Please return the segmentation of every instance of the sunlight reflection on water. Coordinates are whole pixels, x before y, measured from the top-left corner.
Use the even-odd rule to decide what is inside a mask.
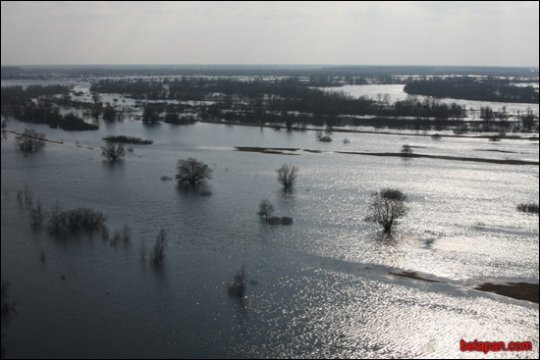
[[[538,306],[468,289],[468,285],[488,279],[518,279],[538,282],[538,217],[519,213],[515,208],[518,203],[538,200],[538,167],[500,165],[437,160],[386,158],[329,153],[282,156],[232,151],[236,145],[341,149],[342,143],[325,146],[317,142],[312,132],[286,134],[266,129],[200,124],[193,126],[143,128],[139,122],[124,122],[96,132],[69,133],[32,125],[50,137],[94,146],[95,151],[48,143],[43,152],[25,158],[14,149],[12,137],[2,142],[2,277],[12,282],[12,294],[20,310],[7,333],[8,352],[14,356],[142,356],[371,357],[459,357],[458,339],[532,340],[538,346]],[[64,209],[85,206],[103,211],[112,230],[128,222],[134,235],[127,248],[112,248],[105,242],[83,238],[65,244],[28,229],[28,211],[17,206],[15,195],[26,183],[48,211],[57,200]],[[393,241],[380,242],[376,227],[363,221],[371,192],[386,186],[401,188],[409,197],[410,214],[403,219]],[[209,184],[212,196],[198,197],[180,192],[173,182],[160,182],[160,175],[174,176],[177,159],[195,157],[211,165],[215,175]],[[155,140],[149,147],[136,146],[121,166],[103,165],[98,149],[105,133],[121,133]],[[492,146],[485,141],[448,138],[434,145],[429,137],[416,137],[415,142],[426,146],[425,152],[467,153],[472,148]],[[400,147],[403,138],[389,135],[349,134],[351,147],[376,152]],[[266,197],[274,203],[278,216],[293,216],[293,226],[270,227],[260,222],[256,214],[258,203]],[[160,227],[167,230],[167,251],[164,270],[158,274],[141,254],[149,254]],[[251,281],[244,304],[227,297],[226,285],[243,264]],[[297,185],[293,193],[283,194],[276,180],[275,169],[285,162],[300,167]],[[450,284],[434,284],[395,278],[387,273],[390,268],[413,270],[458,282]],[[538,158],[538,147],[529,147],[527,141],[503,141],[500,148],[529,152],[510,156]],[[10,121],[9,127],[22,129],[29,125]],[[48,256],[45,264],[38,261],[41,250]]]

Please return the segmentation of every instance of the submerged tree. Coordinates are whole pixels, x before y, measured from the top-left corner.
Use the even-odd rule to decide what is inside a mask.
[[[519,117],[521,121],[523,131],[530,132],[533,128],[535,124],[535,118],[537,119],[531,109],[527,109],[527,113]]]
[[[102,156],[106,158],[109,162],[115,162],[119,160],[125,156],[125,148],[123,143],[110,141],[106,141],[106,145],[102,147]]]
[[[154,265],[160,265],[162,264],[165,257],[165,247],[166,233],[164,229],[161,229],[156,239],[156,242],[153,249],[152,256],[152,261]]]
[[[122,229],[122,230],[117,229],[113,234],[113,236],[111,240],[110,241],[110,245],[115,248],[117,244],[121,241],[126,245],[130,242],[131,234],[131,228],[126,224],[125,223]]]
[[[160,119],[160,113],[162,105],[158,104],[148,103],[144,105],[143,111],[143,115],[142,120],[144,124],[149,125],[155,125],[159,123]]]
[[[243,298],[245,294],[246,290],[246,274],[245,269],[243,266],[242,268],[238,273],[234,275],[233,281],[228,284],[228,293],[232,296]]]
[[[266,220],[270,217],[271,217],[274,211],[274,207],[270,201],[266,199],[263,199],[259,205],[259,210],[258,215],[262,217]]]
[[[176,178],[179,185],[187,185],[196,186],[211,178],[212,170],[204,163],[193,158],[189,158],[187,159],[182,159],[178,160],[177,167],[177,171]]]
[[[16,136],[15,139],[16,145],[18,149],[26,153],[32,153],[37,151],[42,148],[45,144],[44,140],[45,134],[41,133],[37,133],[34,129],[25,129],[23,133]]]
[[[375,223],[381,226],[386,234],[390,234],[392,230],[393,226],[397,225],[398,221],[397,220],[405,216],[408,210],[404,202],[406,201],[407,197],[400,190],[394,189],[386,188],[372,194],[372,200],[369,206],[369,214],[366,218],[366,221]]]
[[[295,183],[297,175],[298,170],[299,169],[295,166],[284,164],[277,171],[278,176],[278,180],[283,186],[285,191],[286,190],[291,190]]]

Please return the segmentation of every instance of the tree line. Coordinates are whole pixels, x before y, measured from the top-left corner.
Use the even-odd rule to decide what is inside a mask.
[[[407,116],[428,117],[440,119],[449,118],[463,118],[467,114],[464,106],[442,103],[433,99],[420,100],[413,98],[391,103],[384,97],[376,100],[365,97],[355,98],[339,92],[330,92],[310,86],[310,82],[304,82],[296,78],[241,81],[231,79],[183,78],[170,81],[151,80],[105,79],[93,84],[91,90],[96,92],[119,93],[138,99],[155,100],[198,101],[214,101],[205,110],[211,115],[219,115],[225,112],[250,112],[257,117],[264,113],[292,111],[311,114],[315,116],[359,115],[392,116]],[[143,118],[150,118],[153,116],[149,113]],[[145,113],[153,110],[145,108]]]
[[[12,116],[23,122],[42,124],[47,124],[52,128],[61,128],[68,131],[81,130],[94,130],[99,129],[97,125],[85,122],[82,118],[71,112],[66,114],[61,114],[59,106],[55,104],[56,98],[53,96],[60,95],[67,95],[70,91],[69,87],[55,85],[45,86],[30,86],[24,89],[20,86],[6,87],[1,87],[1,114],[6,117]]]
[[[409,82],[405,86],[404,91],[409,94],[431,96],[441,98],[451,98],[484,101],[504,102],[515,103],[527,103],[538,104],[539,100],[539,93],[531,86],[517,86],[513,85],[507,80],[497,79],[493,78],[481,79],[470,77],[450,77],[444,78],[436,77],[431,79],[427,79]]]
[[[218,122],[284,126],[289,130],[301,129],[308,125],[332,127],[349,125],[399,129],[438,130],[452,129],[461,133],[468,131],[533,131],[538,128],[537,116],[530,112],[518,115],[520,122],[510,121],[510,114],[485,107],[480,112],[481,122],[468,122],[464,120],[467,113],[466,107],[453,103],[444,103],[434,98],[420,99],[414,96],[392,103],[389,96],[380,95],[373,99],[365,97],[354,98],[343,93],[326,91],[322,88],[313,87],[298,78],[266,80],[246,80],[215,78],[182,78],[169,80],[141,79],[105,79],[96,81],[91,87],[93,102],[83,102],[71,100],[68,87],[59,86],[7,87],[2,88],[2,115],[15,117],[22,121],[47,124],[69,130],[97,130],[100,117],[108,123],[122,118],[121,106],[101,103],[100,93],[114,93],[145,100],[142,105],[142,118],[144,124],[153,125],[163,122],[178,125],[192,124],[198,120]],[[90,123],[73,113],[62,115],[59,109],[63,107],[83,108],[94,120]],[[193,104],[187,101],[201,101]]]

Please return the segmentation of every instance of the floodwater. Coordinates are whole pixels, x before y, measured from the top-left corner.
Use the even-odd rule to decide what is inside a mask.
[[[390,102],[403,101],[409,96],[404,90],[404,84],[390,84],[388,85],[347,85],[336,87],[326,87],[321,89],[332,92],[342,92],[356,98],[361,97],[365,97],[376,100],[378,95],[383,95],[388,94]],[[467,107],[467,120],[480,120],[480,108],[488,106],[497,111],[501,111],[504,106],[508,114],[514,115],[518,114],[525,114],[529,109],[538,116],[539,112],[539,104],[519,103],[508,103],[470,100],[447,98],[442,98],[438,101],[449,104],[454,103]],[[424,96],[414,96],[422,102],[425,98],[432,98]],[[534,87],[538,88],[538,84]]]
[[[47,143],[43,150],[26,157],[15,149],[12,133],[2,142],[1,211],[1,279],[11,282],[10,296],[17,304],[17,312],[5,329],[7,357],[379,357],[538,357],[539,305],[471,289],[478,283],[516,281],[538,282],[539,267],[538,216],[519,213],[516,204],[538,202],[539,166],[517,166],[430,159],[409,159],[340,154],[334,151],[398,152],[402,144],[410,143],[418,153],[489,158],[538,160],[538,141],[504,140],[493,144],[484,139],[444,138],[435,142],[428,136],[334,133],[332,144],[318,143],[313,131],[290,133],[254,127],[207,124],[145,127],[138,121],[128,120],[86,132],[70,132],[8,120],[8,129],[20,130],[31,127],[64,144]],[[113,247],[97,236],[61,241],[29,227],[29,209],[18,204],[15,194],[26,186],[48,212],[57,202],[62,208],[89,207],[105,213],[110,232],[128,223],[132,231],[131,242]],[[371,192],[384,187],[397,187],[408,195],[409,213],[397,229],[394,239],[381,240],[376,227],[364,221]],[[214,170],[209,185],[212,196],[199,196],[179,191],[173,182],[159,181],[162,174],[174,177],[177,160],[192,157],[204,161]],[[104,163],[100,154],[101,138],[110,134],[122,134],[155,140],[153,145],[135,146],[123,162],[112,165]],[[459,340],[533,341],[533,353],[460,353]],[[270,226],[260,222],[256,214],[260,200],[267,198],[275,205],[276,215],[295,218],[292,226]],[[276,169],[286,162],[299,167],[298,183],[292,193],[283,193],[276,179]],[[234,146],[258,146],[318,149],[323,153],[295,152],[300,155],[280,155],[235,151]],[[167,231],[166,256],[162,269],[155,269],[147,258],[161,227]],[[248,274],[247,296],[243,301],[229,297],[226,285],[243,266]],[[410,270],[442,281],[438,284],[394,276],[389,271]],[[347,146],[341,141],[345,136],[352,141]]]

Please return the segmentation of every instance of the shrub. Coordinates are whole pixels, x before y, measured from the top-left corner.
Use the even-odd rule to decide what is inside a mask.
[[[133,144],[146,145],[151,144],[154,142],[151,140],[147,140],[140,138],[136,137],[132,137],[121,135],[117,135],[119,136],[108,136],[104,138],[103,139],[103,140],[112,142],[116,143],[129,144]]]
[[[519,204],[517,207],[518,210],[523,212],[530,213],[534,213],[538,214],[539,212],[539,205],[537,204],[532,203],[530,204]]]
[[[398,189],[384,188],[386,189],[381,190],[381,196],[387,199],[398,201],[406,201],[407,199],[406,195],[399,190]]]
[[[326,135],[322,136],[319,136],[318,139],[320,142],[332,142],[332,138],[330,136]]]
[[[76,236],[82,232],[91,233],[102,229],[105,225],[106,217],[100,212],[87,208],[79,208],[67,211],[60,211],[57,206],[52,212],[51,217],[48,223],[48,231],[53,235],[63,238],[71,236]]]

